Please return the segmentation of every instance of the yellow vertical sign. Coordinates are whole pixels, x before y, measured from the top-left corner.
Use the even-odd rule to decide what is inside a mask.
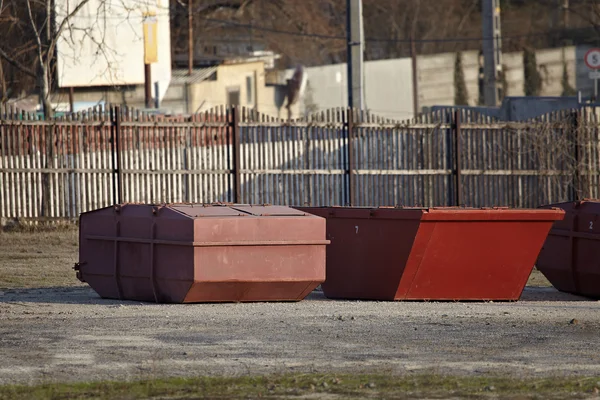
[[[144,13],[143,20],[144,49],[144,59],[145,64],[150,64],[158,62],[157,29],[157,18],[155,12],[148,12]]]

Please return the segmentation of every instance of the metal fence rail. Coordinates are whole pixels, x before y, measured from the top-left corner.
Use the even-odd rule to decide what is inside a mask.
[[[437,111],[410,121],[393,121],[355,110],[333,109],[301,120],[283,121],[243,108],[222,107],[186,118],[155,116],[125,107],[110,106],[47,121],[6,107],[0,108],[0,222],[76,220],[80,213],[122,202],[160,203],[165,202],[233,202],[295,205],[444,206],[454,205],[527,207],[585,197],[599,197],[600,175],[599,127],[597,109],[566,110],[521,123],[500,122],[468,110]]]

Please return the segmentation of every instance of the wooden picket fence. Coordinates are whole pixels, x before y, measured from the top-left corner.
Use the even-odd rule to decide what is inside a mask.
[[[303,119],[284,121],[243,108],[221,107],[189,117],[151,115],[127,107],[111,106],[104,109],[100,107],[48,121],[8,107],[0,107],[0,222],[74,221],[83,212],[123,202],[161,203],[181,202],[192,203],[228,202],[293,205],[421,206],[495,206],[528,207],[586,197],[599,197],[600,158],[598,111],[592,108],[558,111],[533,120],[516,123],[501,122],[469,110],[438,111],[409,121],[394,121],[356,110],[332,109]]]

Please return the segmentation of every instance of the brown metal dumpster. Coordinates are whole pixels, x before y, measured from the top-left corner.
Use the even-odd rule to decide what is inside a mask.
[[[566,212],[564,220],[555,222],[539,256],[536,266],[542,273],[558,290],[590,297],[600,298],[600,200],[585,200],[581,201],[560,203],[545,206],[541,208],[553,208],[558,207]]]
[[[125,204],[81,214],[80,220],[80,242],[79,261],[75,267],[79,279],[87,283],[102,297],[106,298],[175,303],[243,301],[299,301],[325,280],[325,248],[327,244],[324,219],[286,207],[273,206],[169,204],[155,206],[151,205]]]
[[[332,241],[327,250],[327,280],[322,286],[325,295],[330,298],[388,300],[518,300],[527,281],[543,243],[553,222],[563,218],[563,210],[528,210],[441,208],[357,208],[343,207],[323,208],[301,207],[300,210],[327,218],[327,237]]]

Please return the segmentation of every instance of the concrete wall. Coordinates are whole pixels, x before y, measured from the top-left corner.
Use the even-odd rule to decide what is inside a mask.
[[[410,58],[395,59],[365,62],[365,85],[366,105],[373,113],[396,119],[407,119],[412,117],[413,102],[412,97],[412,66]],[[583,62],[583,56],[588,48],[571,46],[564,48],[536,50],[538,68],[543,80],[541,96],[560,96],[563,92],[562,82],[563,67],[566,63],[569,84],[576,90],[581,90],[584,97],[591,96],[593,89],[592,82],[588,77],[589,71]],[[443,53],[441,54],[418,56],[417,64],[418,99],[420,111],[438,105],[454,105],[454,73],[455,53]],[[325,66],[307,68],[311,100],[316,109],[322,110],[334,107],[347,107],[346,63]],[[503,53],[502,61],[505,71],[507,83],[507,96],[516,97],[524,96],[524,81],[523,52]],[[462,52],[463,70],[468,93],[469,105],[474,106],[478,105],[479,89],[479,52],[475,51]],[[286,72],[291,76],[291,69]],[[570,99],[566,104],[572,104]]]
[[[479,82],[479,55],[477,51],[462,52],[462,60],[463,70],[468,96],[468,100],[469,104],[477,104],[479,94],[479,90],[478,86]],[[451,88],[453,95],[451,104],[454,104],[454,93],[455,89],[454,84],[454,61],[457,54],[452,54],[452,67],[450,71],[452,78],[451,82],[447,80],[445,84]],[[429,99],[428,103],[435,102],[435,97]],[[431,73],[427,78],[434,79]],[[433,71],[434,75],[435,71]]]
[[[412,68],[411,59],[403,59],[379,60],[365,63],[365,98],[366,108],[374,114],[393,119],[400,119],[402,120],[412,118],[413,114],[413,99]]]
[[[388,118],[399,119],[411,118],[413,114],[412,90],[412,69],[410,59],[391,59],[365,62],[365,107],[374,114]],[[301,113],[307,112],[312,106],[318,111],[338,107],[347,107],[347,67],[345,63],[318,67],[311,67],[306,69],[308,79],[307,88],[301,107]],[[288,70],[286,74],[290,75],[294,70]]]
[[[569,84],[575,89],[575,71],[576,69],[575,48],[573,46],[560,49],[548,49],[536,51],[536,59],[539,71],[543,82],[540,96],[560,96],[563,92],[562,79],[565,66],[566,66],[569,79]]]
[[[317,111],[324,110],[336,107],[347,107],[347,76],[346,63],[325,66],[305,68],[307,76],[307,84],[304,101],[301,101],[301,112],[305,113],[310,106],[314,106]],[[293,70],[286,70],[286,77],[288,78],[293,74]],[[308,101],[312,96],[312,102]]]
[[[507,82],[507,92],[504,96],[524,96],[524,83],[523,52],[514,52],[510,53],[506,53],[502,55],[502,63],[505,69],[504,69]],[[475,101],[473,104],[477,104]]]
[[[430,107],[434,105],[454,105],[454,72],[455,52],[417,57],[419,103],[420,107]],[[537,50],[536,55],[539,70],[543,80],[541,96],[560,96],[562,93],[563,59],[566,64],[570,84],[573,88],[577,87],[576,77],[577,63],[575,47],[568,47],[564,49],[553,49]],[[506,96],[524,96],[524,83],[523,52],[503,53],[502,61],[507,81],[507,91]],[[479,55],[477,51],[468,51],[462,53],[463,70],[469,98],[469,105],[477,105],[479,89]],[[586,82],[580,80],[579,89],[585,89]]]
[[[417,60],[418,94],[420,107],[430,107],[434,105],[454,105],[454,73],[455,53],[444,53],[442,54],[419,56]]]

